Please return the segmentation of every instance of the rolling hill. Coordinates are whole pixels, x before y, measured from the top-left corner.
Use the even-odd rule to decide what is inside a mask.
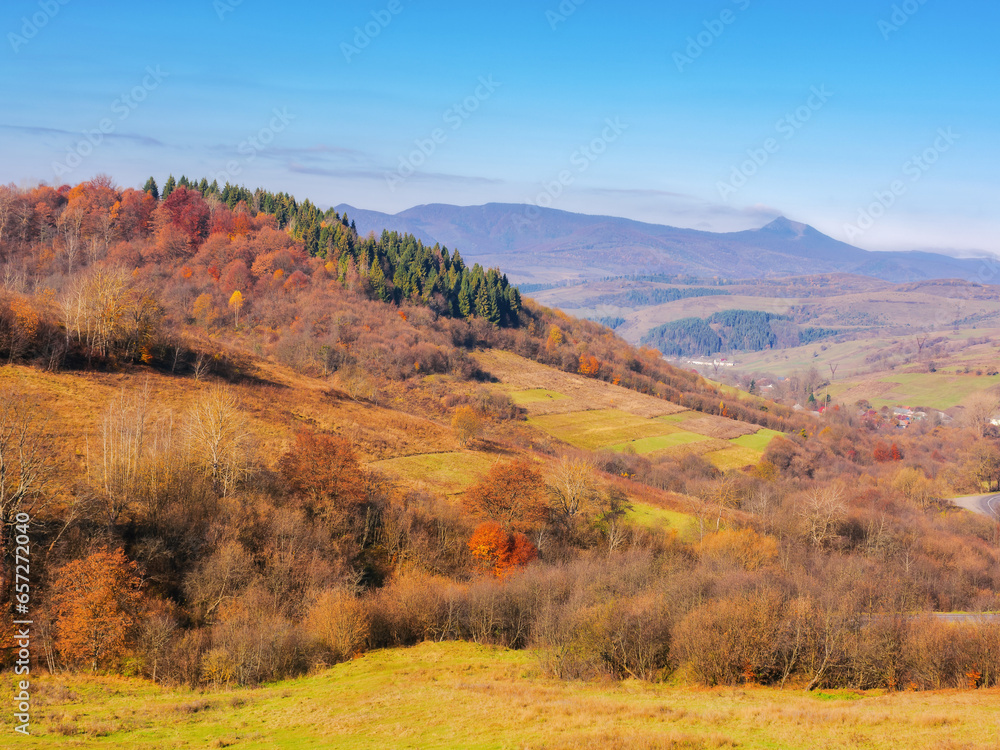
[[[716,233],[652,224],[616,217],[580,214],[519,204],[491,203],[479,206],[433,204],[417,206],[393,215],[360,209],[342,203],[335,209],[349,215],[362,235],[387,230],[410,233],[427,244],[440,243],[485,266],[497,265],[519,283],[553,283],[570,279],[590,279],[639,273],[732,278],[770,278],[821,273],[853,273],[899,283],[942,278],[988,281],[983,275],[993,268],[981,259],[962,259],[926,252],[870,252],[836,240],[809,226],[781,217],[761,228],[729,233]]]

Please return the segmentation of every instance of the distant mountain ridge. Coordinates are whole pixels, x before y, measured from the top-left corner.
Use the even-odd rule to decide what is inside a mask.
[[[499,267],[515,281],[540,283],[642,273],[689,275],[698,277],[763,278],[832,273],[859,274],[897,283],[950,278],[984,282],[984,259],[964,259],[928,252],[870,252],[831,238],[808,225],[780,217],[760,229],[718,233],[647,223],[618,217],[582,214],[519,204],[491,203],[479,206],[423,204],[392,215],[341,204],[335,210],[348,215],[362,235],[387,230],[410,233],[429,245],[437,243],[458,250],[470,261]]]

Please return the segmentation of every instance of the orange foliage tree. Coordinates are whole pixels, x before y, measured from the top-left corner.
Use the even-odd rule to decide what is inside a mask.
[[[135,562],[128,560],[121,548],[113,552],[102,549],[81,560],[77,560],[64,565],[55,576],[52,604],[56,625],[55,649],[66,664],[88,664],[92,670],[113,665],[125,652],[130,634],[137,622],[142,601],[141,582]]]
[[[349,442],[337,436],[301,430],[296,435],[294,445],[280,460],[278,469],[297,495],[302,497],[309,511],[327,519],[338,519],[351,515],[365,503],[367,498],[365,474]]]
[[[592,376],[597,375],[600,369],[600,362],[595,356],[584,354],[580,355],[578,371],[581,374],[588,376]]]
[[[494,521],[487,521],[479,525],[467,544],[472,556],[499,578],[503,578],[537,558],[537,550],[523,533],[518,532],[510,533]]]
[[[465,497],[468,507],[474,512],[498,523],[506,529],[528,527],[546,519],[545,486],[540,472],[524,459],[519,459],[512,462],[495,464],[487,474],[468,490]]]

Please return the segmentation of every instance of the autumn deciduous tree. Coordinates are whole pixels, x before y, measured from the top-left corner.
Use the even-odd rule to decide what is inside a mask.
[[[150,388],[148,380],[142,387],[131,391],[124,389],[113,398],[106,409],[101,424],[100,456],[95,472],[99,478],[101,494],[110,524],[116,524],[119,517],[140,495],[145,478],[144,473],[146,440],[150,419]]]
[[[228,494],[246,471],[248,459],[248,436],[245,417],[239,407],[235,393],[225,386],[214,386],[203,391],[191,407],[187,415],[186,429],[189,446],[197,463],[202,465],[210,477],[216,490]]]
[[[238,324],[239,314],[243,306],[243,295],[238,289],[232,293],[228,303],[230,307],[234,312],[234,326],[238,328]]]
[[[549,477],[548,486],[555,514],[563,523],[570,525],[578,517],[586,514],[593,509],[598,497],[598,489],[593,466],[585,460],[564,456]]]
[[[753,571],[772,563],[778,558],[778,542],[772,537],[759,534],[752,529],[725,529],[706,536],[701,543],[702,555],[709,559],[737,565],[745,570]]]
[[[527,528],[546,519],[545,488],[541,473],[526,460],[519,459],[512,462],[495,464],[488,473],[467,491],[465,498],[467,504],[472,511],[498,523],[506,529],[520,529]]]
[[[562,330],[557,326],[553,325],[550,329],[546,343],[546,347],[549,351],[553,350],[564,342],[564,338]]]
[[[472,407],[464,406],[457,409],[452,419],[452,428],[459,443],[464,449],[471,441],[478,437],[482,429],[482,419]]]
[[[580,354],[578,370],[579,373],[588,376],[593,376],[597,375],[600,369],[600,362],[595,356],[584,354]]]
[[[343,590],[328,590],[321,594],[309,610],[305,621],[307,631],[323,650],[325,654],[324,663],[331,664],[347,660],[362,650],[370,630],[370,617],[364,606],[363,602],[351,593]]]
[[[141,583],[135,562],[128,560],[121,549],[111,552],[103,548],[84,559],[71,562],[63,566],[54,577],[55,582],[52,594],[52,605],[56,623],[55,648],[64,662],[71,665],[86,664],[93,670],[110,667],[125,653],[132,630],[136,624],[142,598]]]
[[[891,448],[884,441],[879,441],[875,446],[873,450],[873,457],[876,462],[881,463],[885,463],[893,460]]]
[[[513,571],[537,558],[537,550],[523,533],[507,531],[496,522],[488,521],[479,525],[468,542],[471,555],[498,578],[508,577]]]
[[[366,501],[365,474],[350,443],[345,439],[332,435],[301,430],[296,435],[294,444],[280,460],[279,465],[280,472],[296,494],[301,496],[310,512],[330,520],[339,520],[356,512]]]
[[[39,328],[40,319],[38,314],[27,300],[19,296],[12,296],[8,299],[0,299],[0,352],[6,352],[8,363],[12,363],[23,355],[34,342]]]
[[[44,417],[41,408],[35,399],[15,388],[7,387],[0,389],[0,551],[4,556],[13,554],[13,544],[8,541],[10,528],[19,512],[34,510],[44,496],[42,491],[54,463],[47,442],[44,438]]]

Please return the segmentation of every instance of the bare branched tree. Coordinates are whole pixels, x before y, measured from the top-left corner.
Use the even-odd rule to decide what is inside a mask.
[[[547,483],[555,515],[564,523],[571,524],[579,515],[590,511],[598,495],[598,489],[594,477],[594,469],[587,460],[563,456],[550,475]]]
[[[19,512],[35,512],[44,500],[45,485],[51,470],[52,462],[44,440],[43,428],[46,421],[43,411],[37,400],[15,388],[6,387],[0,390],[0,531],[3,555],[7,557],[9,532]]]
[[[108,521],[113,526],[124,512],[142,495],[146,478],[146,445],[150,421],[150,387],[148,381],[136,389],[122,389],[111,401],[105,411],[101,426],[101,455],[99,469],[101,493]]]
[[[798,509],[798,514],[804,523],[807,538],[814,546],[823,546],[835,536],[838,523],[845,518],[847,511],[843,488],[837,485],[830,485],[809,490],[804,497]]]
[[[207,388],[195,401],[188,414],[186,428],[189,447],[196,462],[202,465],[211,478],[215,489],[225,495],[229,494],[243,477],[248,469],[248,448],[249,438],[245,417],[239,407],[238,400],[234,392],[225,386],[218,385]]]

